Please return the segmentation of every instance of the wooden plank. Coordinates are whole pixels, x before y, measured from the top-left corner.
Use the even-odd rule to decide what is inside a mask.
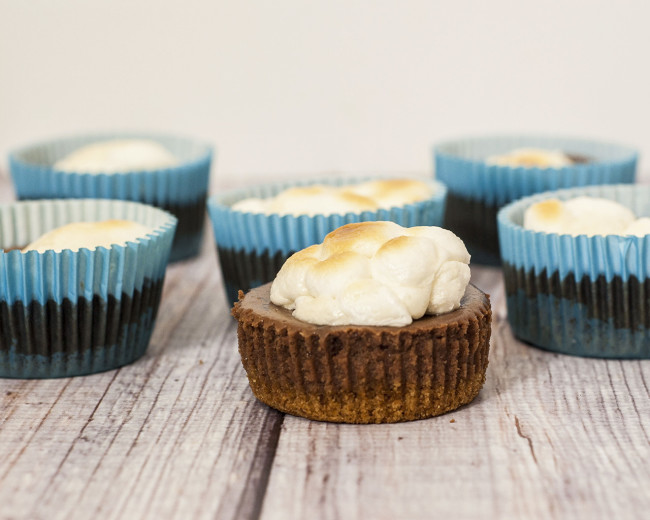
[[[650,458],[650,396],[647,383],[650,379],[650,361],[609,361],[584,359],[548,353],[515,341],[503,316],[505,309],[499,271],[476,269],[473,281],[491,292],[496,311],[487,383],[475,402],[459,410],[437,418],[405,424],[360,426],[319,423],[286,416],[262,512],[262,519],[323,518],[423,519],[429,518],[643,518],[650,507],[650,468],[647,463]]]

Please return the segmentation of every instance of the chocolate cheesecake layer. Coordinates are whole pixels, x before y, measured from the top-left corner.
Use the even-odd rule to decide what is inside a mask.
[[[571,160],[573,164],[587,164],[594,161],[593,160],[593,159],[587,156],[578,154],[567,153],[565,152],[566,156]]]
[[[614,276],[609,283],[602,274],[595,281],[586,275],[577,281],[573,272],[561,279],[557,271],[549,276],[546,268],[536,275],[532,270],[526,271],[522,268],[518,269],[504,262],[503,270],[507,296],[511,296],[522,290],[528,299],[534,299],[541,294],[563,299],[586,306],[588,318],[612,322],[614,327],[631,329],[650,328],[650,313],[643,311],[650,308],[650,279],[640,280],[633,275],[626,282],[619,276]]]
[[[497,226],[497,213],[501,206],[487,204],[481,201],[455,194],[450,191],[447,198],[444,227],[452,231],[463,240],[472,257],[472,262],[489,265],[500,265],[500,259]]]
[[[543,348],[565,353],[586,356],[626,358],[650,358],[650,279],[639,280],[635,275],[625,280],[615,275],[609,283],[603,274],[593,280],[586,275],[577,280],[573,272],[561,279],[557,271],[550,274],[545,269],[537,273],[504,262],[503,268],[508,308],[508,317],[514,332],[518,337]]]
[[[271,254],[267,249],[260,253],[254,252],[247,252],[243,249],[237,250],[230,248],[216,246],[228,300],[230,304],[237,301],[238,291],[246,292],[251,289],[272,281],[279,271],[284,263],[293,253],[284,254],[281,250]]]
[[[178,220],[177,227],[170,255],[170,261],[177,261],[195,256],[199,251],[206,213],[206,207],[207,195],[203,194],[200,198],[193,202],[184,204],[166,203],[159,205],[160,208],[165,210],[176,216]]]
[[[281,411],[316,420],[353,423],[378,423],[408,421],[443,414],[473,400],[483,385],[488,362],[491,316],[489,298],[473,286],[468,287],[458,310],[439,316],[426,316],[405,327],[365,326],[319,326],[296,320],[289,311],[270,303],[270,283],[249,292],[232,309],[238,323],[239,349],[252,391],[262,402]]]
[[[66,298],[60,304],[51,299],[44,304],[34,300],[28,304],[18,301],[9,306],[6,302],[0,302],[0,377],[65,377],[107,370],[127,364],[144,354],[149,342],[161,296],[163,279],[155,281],[145,280],[141,291],[135,290],[132,295],[123,293],[119,299],[111,295],[107,301],[96,296],[91,300],[80,298],[74,302]]]

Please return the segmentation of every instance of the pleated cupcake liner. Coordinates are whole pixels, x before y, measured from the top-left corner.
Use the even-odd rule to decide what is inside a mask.
[[[231,210],[232,204],[249,197],[270,198],[290,187],[320,184],[340,186],[372,180],[367,178],[330,179],[278,183],[228,191],[208,198],[208,209],[214,233],[228,300],[234,302],[240,289],[245,291],[272,280],[285,260],[295,252],[321,242],[328,233],[346,224],[365,221],[392,221],[406,227],[421,226],[442,226],[447,190],[443,184],[429,180],[435,191],[431,198],[404,206],[357,213],[309,216],[277,215],[257,214]]]
[[[36,378],[73,376],[116,368],[137,359],[146,350],[153,328],[176,224],[176,218],[160,209],[133,202],[93,199],[22,201],[0,206],[0,347],[0,377]],[[25,253],[18,250],[48,231],[71,222],[100,221],[110,219],[123,219],[138,222],[152,229],[150,234],[124,246],[116,245],[106,248],[38,252],[33,250]]]
[[[523,228],[524,211],[534,203],[551,198],[566,200],[583,195],[614,200],[629,208],[639,217],[650,216],[650,186],[611,185],[568,189],[534,195],[512,203],[500,210],[498,217],[500,247],[505,279],[509,320],[516,336],[542,348],[573,355],[618,358],[650,358],[650,235],[642,237],[614,235],[604,236],[574,236],[531,231]]]
[[[491,314],[487,303],[468,318],[431,331],[420,330],[413,332],[399,328],[378,333],[371,327],[340,326],[336,327],[319,327],[318,333],[256,316],[237,303],[233,312],[238,321],[239,352],[252,390],[256,397],[267,405],[284,412],[314,420],[350,423],[388,423],[421,419],[443,414],[473,400],[483,385],[488,362]]]
[[[545,191],[572,187],[604,184],[633,183],[636,175],[637,152],[627,147],[587,140],[545,136],[498,136],[461,139],[440,144],[434,148],[435,175],[437,179],[446,184],[449,190],[445,226],[467,241],[475,263],[494,265],[499,263],[499,249],[494,234],[496,223],[494,216],[500,207],[509,202],[522,197]],[[503,154],[522,147],[530,147],[562,151],[569,154],[589,158],[590,162],[576,164],[560,168],[531,168],[491,165],[484,162],[489,156]],[[481,217],[469,222],[469,212]]]
[[[436,178],[447,185],[450,192],[498,206],[519,198],[539,192],[581,186],[604,184],[634,183],[638,153],[633,149],[618,145],[589,140],[547,136],[497,136],[461,139],[438,144],[434,150]],[[484,162],[489,156],[502,154],[524,147],[548,149],[586,157],[591,161],[558,168],[532,168],[491,165]]]
[[[181,250],[179,239],[187,234],[202,234],[212,155],[212,149],[209,145],[189,139],[153,134],[129,133],[105,133],[57,139],[29,146],[12,152],[9,157],[10,172],[14,183],[17,197],[22,200],[65,198],[99,198],[137,201],[157,206],[174,214],[179,218],[178,244],[171,255],[173,259],[194,256],[198,251],[198,247],[191,251]],[[136,138],[151,139],[161,144],[179,159],[179,164],[173,167],[143,171],[135,171],[103,174],[66,172],[56,169],[52,166],[60,159],[77,149],[90,143],[118,138],[123,139]],[[198,211],[201,218],[195,218]]]

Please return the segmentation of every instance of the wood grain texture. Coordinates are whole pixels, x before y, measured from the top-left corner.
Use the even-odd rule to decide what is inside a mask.
[[[396,519],[443,518],[463,519],[646,518],[650,503],[650,361],[609,361],[575,358],[537,350],[514,340],[507,323],[502,277],[498,269],[473,268],[473,282],[491,295],[494,314],[492,347],[486,385],[474,403],[452,413],[428,420],[390,425],[339,425],[313,422],[275,412],[257,402],[251,394],[237,353],[235,324],[225,303],[212,240],[208,238],[200,258],[169,267],[154,338],[145,357],[128,367],[92,376],[54,380],[0,380],[0,519],[258,519]],[[13,197],[7,180],[0,175],[0,201]]]

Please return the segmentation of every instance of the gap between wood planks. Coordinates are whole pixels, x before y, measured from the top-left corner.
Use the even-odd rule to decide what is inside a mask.
[[[270,476],[280,440],[282,427],[286,413],[274,411],[265,419],[265,423],[269,423],[269,427],[262,429],[256,448],[253,462],[246,478],[246,484],[237,506],[234,519],[258,520],[261,515],[269,484]]]

